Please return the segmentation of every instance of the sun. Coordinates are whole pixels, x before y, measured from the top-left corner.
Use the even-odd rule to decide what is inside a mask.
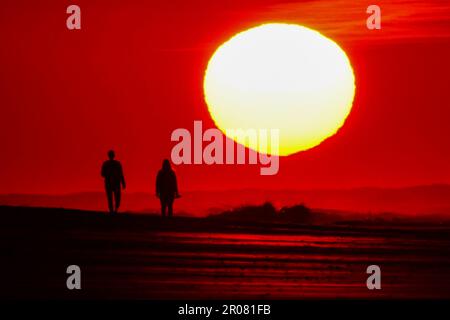
[[[346,54],[335,42],[316,31],[296,24],[270,23],[246,30],[234,36],[219,47],[209,61],[204,78],[204,95],[210,114],[218,128],[226,134],[226,129],[261,130],[279,129],[279,151],[268,153],[284,156],[307,150],[318,145],[327,138],[335,134],[344,123],[351,110],[355,91],[355,80],[351,64]],[[244,137],[233,137],[237,142],[249,147],[248,142]]]

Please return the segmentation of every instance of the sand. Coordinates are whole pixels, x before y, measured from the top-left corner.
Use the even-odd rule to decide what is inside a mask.
[[[105,213],[58,209],[7,207],[0,207],[1,218],[0,249],[6,254],[2,262],[5,278],[1,294],[3,298],[14,299],[334,299],[338,298],[361,299],[393,299],[450,298],[450,225],[436,222],[422,223],[349,222],[314,224],[294,223],[282,221],[257,221],[220,218],[196,218],[176,217],[171,220],[163,219],[156,215],[121,214],[112,217]],[[381,267],[381,290],[368,290],[366,286],[366,267],[374,264]],[[81,269],[81,290],[67,290],[66,285],[66,267],[77,264]]]

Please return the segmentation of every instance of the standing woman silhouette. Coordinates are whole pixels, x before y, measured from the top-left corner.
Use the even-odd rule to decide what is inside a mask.
[[[168,159],[164,159],[162,164],[162,168],[158,172],[156,180],[156,196],[160,199],[161,207],[161,213],[164,218],[166,215],[166,210],[167,208],[169,218],[173,216],[173,203],[175,198],[179,198],[180,196],[178,192],[177,180],[176,175]]]

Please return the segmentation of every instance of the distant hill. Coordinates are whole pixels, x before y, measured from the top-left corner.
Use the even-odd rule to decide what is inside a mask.
[[[278,210],[282,207],[303,204],[310,208],[349,212],[374,213],[396,213],[414,215],[428,215],[433,214],[450,216],[450,185],[432,185],[403,188],[360,188],[340,190],[255,190],[195,191],[183,193],[181,199],[177,200],[175,207],[177,214],[196,216],[204,216],[229,210],[242,206],[259,205],[270,201]],[[27,195],[23,194],[11,195],[0,195],[0,205],[70,208],[99,211],[106,210],[106,201],[103,192],[88,192],[63,195]],[[144,212],[158,212],[159,208],[158,199],[151,193],[124,193],[123,200],[123,211]]]

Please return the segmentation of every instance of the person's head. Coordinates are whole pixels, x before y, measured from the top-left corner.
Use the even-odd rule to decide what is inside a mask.
[[[168,171],[171,170],[171,165],[169,160],[168,159],[164,159],[162,164],[162,168],[164,171]]]
[[[107,154],[109,159],[112,160],[115,158],[115,154],[114,150],[109,150]]]

